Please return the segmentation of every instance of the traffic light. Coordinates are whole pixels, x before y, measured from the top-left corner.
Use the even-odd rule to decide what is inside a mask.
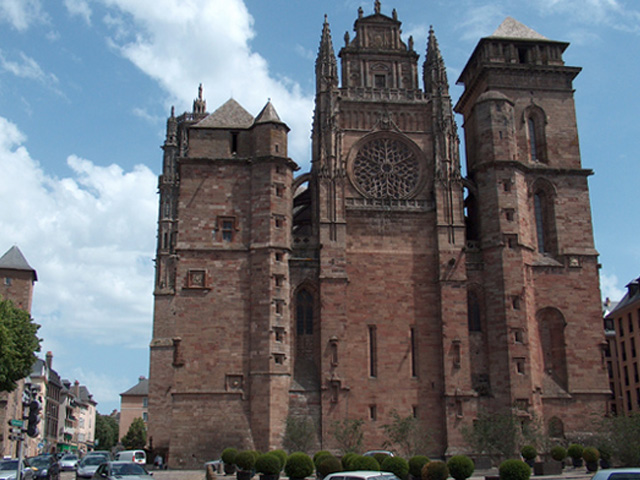
[[[37,399],[33,399],[29,404],[29,408],[27,428],[26,432],[28,436],[33,437],[37,437],[39,433],[38,425],[41,419],[40,414],[42,408],[41,403]]]

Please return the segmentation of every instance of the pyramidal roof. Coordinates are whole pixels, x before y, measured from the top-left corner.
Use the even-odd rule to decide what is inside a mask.
[[[32,272],[34,276],[34,280],[37,280],[37,275],[35,270],[30,266],[20,250],[17,246],[12,246],[0,259],[0,269],[7,269],[12,270],[27,271]]]
[[[255,121],[256,124],[265,123],[284,123],[279,117],[277,113],[270,100],[269,100],[257,117]]]
[[[518,21],[511,17],[507,17],[489,38],[509,38],[535,40],[550,40]]]
[[[237,102],[232,97],[220,107],[195,125],[195,127],[212,128],[238,128],[245,129],[251,127],[254,121],[254,117]]]

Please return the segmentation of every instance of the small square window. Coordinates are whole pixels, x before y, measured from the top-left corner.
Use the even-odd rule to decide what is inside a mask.
[[[223,216],[217,218],[217,223],[218,241],[227,242],[233,242],[235,238],[235,234],[237,229],[236,224],[236,217],[221,217]]]
[[[504,192],[510,192],[511,190],[511,181],[509,180],[507,180],[503,182],[503,186]]]
[[[519,374],[524,375],[525,371],[525,360],[521,358],[517,358],[519,359],[515,359],[516,367],[516,372]]]
[[[518,296],[512,296],[512,306],[514,310],[519,310],[520,308],[520,297]]]
[[[514,220],[514,210],[512,209],[507,209],[506,211],[505,209],[505,214],[506,220],[510,222]]]
[[[275,227],[278,228],[282,228],[284,225],[284,216],[283,216],[277,215],[279,216],[275,216]]]
[[[275,258],[276,262],[282,262],[284,256],[282,252],[276,252],[275,254]]]
[[[275,341],[278,343],[283,343],[284,341],[285,333],[285,329],[282,327],[275,327],[274,330]]]
[[[375,86],[377,88],[385,88],[386,86],[386,75],[382,74],[377,74],[374,76]]]
[[[275,286],[278,287],[282,287],[284,284],[284,275],[275,275],[274,278]]]
[[[377,406],[375,405],[370,405],[369,407],[369,411],[370,419],[374,421],[377,420]]]
[[[10,277],[5,277],[4,280],[4,284],[7,286],[11,286],[12,284],[12,278]]]
[[[277,315],[281,315],[283,314],[284,306],[284,301],[280,299],[276,299],[278,300],[275,300],[275,312]]]
[[[523,334],[522,330],[519,329],[514,331],[514,339],[515,343],[520,344],[524,343],[523,342]]]
[[[274,362],[278,365],[283,365],[285,360],[285,355],[283,354],[273,354]]]
[[[285,188],[284,185],[280,184],[276,184],[275,189],[275,193],[277,197],[283,197],[284,195]]]

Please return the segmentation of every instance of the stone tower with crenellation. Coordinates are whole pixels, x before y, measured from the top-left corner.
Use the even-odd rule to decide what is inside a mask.
[[[297,174],[297,164],[287,156],[287,128],[269,102],[255,118],[232,99],[209,115],[200,90],[192,112],[168,118],[160,192],[153,340],[151,344],[149,424],[152,448],[168,456],[169,466],[195,466],[218,455],[227,446],[265,450],[282,447],[286,424],[311,425],[313,449],[339,450],[332,429],[342,420],[361,420],[365,448],[379,448],[385,440],[381,427],[396,417],[412,417],[429,441],[424,450],[430,457],[470,452],[461,432],[483,412],[509,412],[523,422],[540,421],[550,436],[568,438],[583,432],[590,413],[603,414],[608,391],[602,355],[593,353],[603,346],[596,253],[593,240],[587,181],[591,172],[581,167],[571,82],[580,69],[564,65],[562,54],[567,44],[549,40],[508,18],[492,36],[481,39],[459,80],[466,87],[456,106],[465,132],[466,176],[461,173],[458,132],[444,61],[433,28],[429,32],[425,58],[421,63],[412,38],[403,39],[397,12],[385,15],[378,0],[371,15],[359,9],[352,36],[347,33],[337,54],[326,17],[315,67],[316,85],[310,172]]]

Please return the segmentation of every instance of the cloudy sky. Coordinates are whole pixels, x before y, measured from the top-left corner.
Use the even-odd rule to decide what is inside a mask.
[[[148,344],[151,338],[153,266],[157,213],[156,187],[166,118],[173,104],[178,112],[189,111],[201,82],[210,112],[232,96],[255,116],[270,98],[284,121],[290,126],[290,155],[307,171],[314,84],[313,70],[324,14],[328,15],[336,50],[342,46],[344,33],[352,29],[359,5],[369,14],[373,13],[373,0],[244,0],[0,0],[0,211],[0,254],[17,244],[38,274],[32,315],[41,326],[42,348],[54,353],[54,366],[62,376],[88,385],[104,414],[119,406],[119,394],[136,383],[139,375],[148,375]],[[404,39],[413,34],[417,52],[424,53],[429,25],[433,25],[447,66],[452,94],[457,100],[462,88],[453,85],[479,38],[489,35],[510,15],[548,38],[571,42],[564,61],[584,69],[575,82],[583,167],[595,169],[590,184],[597,247],[600,253],[602,294],[619,300],[627,282],[640,275],[640,225],[637,212],[639,130],[636,115],[640,108],[636,82],[640,75],[640,5],[634,0],[382,0],[382,11],[389,16],[395,7],[403,24]]]

